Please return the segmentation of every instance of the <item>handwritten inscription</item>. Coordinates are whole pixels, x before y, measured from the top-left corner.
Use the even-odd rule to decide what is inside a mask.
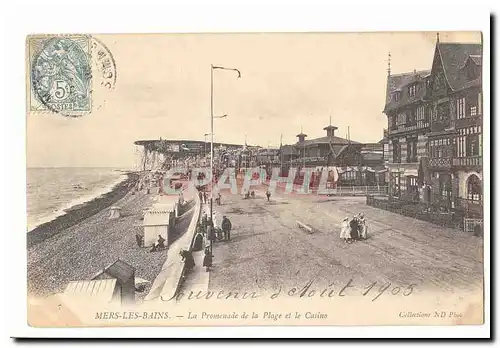
[[[319,289],[313,288],[314,280],[308,281],[305,285],[296,287],[289,288],[279,287],[274,293],[265,295],[254,292],[224,291],[201,291],[195,292],[191,291],[187,293],[180,291],[170,298],[161,297],[161,300],[166,302],[176,300],[176,301],[187,300],[208,300],[212,299],[225,300],[233,299],[238,300],[249,300],[266,298],[275,299],[284,297],[299,298],[322,298],[343,297],[351,295],[360,295],[375,301],[383,295],[396,296],[410,296],[413,292],[416,284],[410,284],[405,287],[396,286],[389,282],[385,283],[380,283],[376,281],[366,285],[357,286],[351,278],[347,283],[335,285],[333,282],[327,286]]]

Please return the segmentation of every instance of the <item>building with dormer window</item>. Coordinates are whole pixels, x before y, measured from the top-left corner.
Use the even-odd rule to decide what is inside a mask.
[[[431,86],[425,94],[432,111],[431,124],[431,131],[428,136],[430,184],[432,191],[432,202],[448,209],[465,211],[469,215],[479,215],[482,210],[482,95],[482,44],[444,43],[437,41],[432,65],[431,80]]]
[[[384,112],[387,116],[388,126],[384,139],[386,164],[389,169],[389,192],[392,197],[407,200],[423,201],[438,208],[460,212],[465,216],[480,216],[482,212],[482,78],[482,44],[448,43],[439,42],[439,36],[435,48],[431,71],[417,71],[391,75],[389,64]]]
[[[389,170],[389,192],[393,197],[419,200],[419,189],[418,180],[421,163],[427,156],[427,134],[430,130],[429,111],[425,98],[430,74],[430,70],[419,71],[397,74],[391,74],[389,66],[387,80],[386,101],[384,112],[387,116],[388,122],[388,127],[385,133],[385,139],[387,150],[386,166]]]

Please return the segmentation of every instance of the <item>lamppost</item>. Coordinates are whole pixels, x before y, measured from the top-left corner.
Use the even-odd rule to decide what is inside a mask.
[[[227,117],[227,115],[219,116],[214,117],[213,110],[214,99],[213,86],[213,73],[215,69],[223,70],[234,71],[238,73],[238,78],[240,78],[241,74],[239,70],[234,68],[226,68],[224,67],[211,65],[211,88],[210,92],[211,96],[210,116],[211,126],[211,145],[210,168],[211,172],[210,175],[211,184],[210,186],[211,190],[210,195],[210,217],[213,223],[213,161],[214,153],[213,142],[214,138],[213,137],[214,133],[213,126],[213,122],[214,118],[222,118]]]
[[[207,136],[211,134],[209,133],[205,133],[204,136],[204,156],[206,157],[207,152],[206,150]]]
[[[282,144],[282,140],[283,136],[281,133],[280,138],[280,150],[279,148],[280,154],[280,176],[283,176],[283,157]]]

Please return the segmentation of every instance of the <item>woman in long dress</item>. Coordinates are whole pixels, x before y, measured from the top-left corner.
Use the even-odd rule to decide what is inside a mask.
[[[360,238],[363,239],[367,239],[367,233],[368,227],[363,213],[359,213],[358,217],[360,234]]]
[[[350,233],[349,218],[347,217],[342,220],[341,224],[340,239],[344,240],[344,242],[347,242],[351,237]]]
[[[359,239],[359,222],[357,216],[354,216],[352,220],[349,222],[350,232],[350,236],[352,241],[355,241]]]

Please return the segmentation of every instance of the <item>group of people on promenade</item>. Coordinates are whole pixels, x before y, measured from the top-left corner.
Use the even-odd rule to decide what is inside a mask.
[[[212,266],[213,255],[212,253],[213,243],[216,241],[225,240],[229,241],[231,238],[231,234],[232,224],[228,217],[224,215],[221,221],[217,212],[213,212],[211,217],[210,214],[208,205],[209,201],[204,199],[202,200],[200,195],[200,200],[205,204],[199,224],[197,226],[197,233],[194,240],[193,251],[199,251],[203,249],[205,254],[203,263],[203,267],[205,267],[207,272],[209,271]],[[220,192],[218,195],[218,204],[220,204]],[[199,194],[202,194],[201,190]]]
[[[200,229],[202,234],[211,242],[222,239],[226,240],[230,240],[230,234],[232,226],[231,222],[228,217],[224,215],[221,221],[217,218],[216,214],[214,214],[214,218],[209,217],[207,213],[203,212],[201,220]]]
[[[200,198],[201,203],[208,203],[208,195],[206,191],[199,190],[198,194],[199,196],[199,200]]]
[[[210,202],[208,195],[209,194],[205,191],[199,190],[198,194],[201,202],[202,203],[206,204]],[[222,203],[222,197],[220,193],[220,192],[218,192],[215,198],[215,202],[217,205],[221,205]]]
[[[366,221],[363,213],[358,213],[360,214],[354,216],[351,220],[349,217],[344,218],[341,224],[340,238],[347,243],[351,243],[358,240],[363,240],[367,239],[368,231],[368,225]]]

